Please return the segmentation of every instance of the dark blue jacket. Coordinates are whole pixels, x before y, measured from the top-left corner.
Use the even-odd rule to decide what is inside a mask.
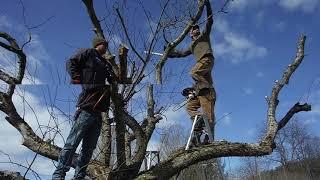
[[[66,64],[68,73],[70,74],[72,83],[82,85],[82,91],[79,97],[77,106],[82,109],[85,109],[91,111],[96,111],[98,112],[107,111],[110,103],[110,87],[105,84],[109,84],[113,83],[115,76],[111,64],[106,61],[95,49],[92,48],[88,49],[82,49],[68,60]]]

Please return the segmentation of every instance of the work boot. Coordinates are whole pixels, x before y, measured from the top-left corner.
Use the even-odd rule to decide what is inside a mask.
[[[193,132],[195,133],[191,140],[191,142],[194,147],[199,147],[197,146],[201,145],[201,139],[200,139],[202,132]]]
[[[210,144],[209,140],[209,136],[206,134],[204,138],[204,140],[202,144],[205,145],[206,145]]]
[[[197,147],[198,147],[198,143],[197,142],[196,137],[193,137],[191,140],[190,147],[189,145],[190,148]]]

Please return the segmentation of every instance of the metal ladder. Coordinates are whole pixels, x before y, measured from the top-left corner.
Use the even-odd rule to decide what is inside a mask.
[[[185,150],[188,150],[190,147],[190,145],[192,138],[196,136],[196,132],[194,131],[195,127],[195,126],[198,122],[198,121],[202,119],[204,121],[205,125],[205,126],[202,131],[204,134],[208,135],[209,139],[209,142],[213,142],[213,137],[210,126],[208,120],[208,118],[204,115],[196,115],[193,122],[189,138],[188,139],[187,144]],[[200,143],[199,141],[198,143]]]

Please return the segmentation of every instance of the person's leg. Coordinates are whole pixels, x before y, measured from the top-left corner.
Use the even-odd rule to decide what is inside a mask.
[[[200,102],[197,96],[193,98],[188,101],[186,105],[186,109],[191,118],[192,122],[193,121],[195,116],[199,114],[198,110],[201,106],[200,107]]]
[[[68,136],[65,144],[63,148],[60,152],[58,163],[56,169],[53,174],[52,178],[53,180],[57,180],[64,179],[66,172],[69,171],[73,156],[75,152],[77,147],[84,136],[84,134],[87,128],[86,127],[86,116],[84,112],[85,111],[81,111],[77,119],[72,127]]]
[[[201,90],[201,96],[198,97],[204,114],[207,116],[210,126],[213,137],[214,140],[214,135],[215,131],[214,130],[215,122],[215,118],[214,109],[216,98],[216,93],[214,89],[214,88],[210,89],[205,89]]]
[[[96,147],[98,139],[100,134],[102,123],[101,115],[92,115],[91,117],[86,120],[89,121],[90,125],[89,126],[89,130],[85,134],[83,138],[82,147],[80,155],[78,158],[78,162],[75,171],[75,176],[74,174],[75,179],[80,179],[85,177],[88,164],[92,156],[93,152]]]
[[[190,73],[192,78],[195,80],[197,86],[199,86],[200,87],[195,87],[199,89],[206,88],[212,88],[212,80],[211,73],[213,66],[213,58],[211,57],[204,57],[204,58],[197,62],[193,68],[192,68]]]
[[[186,107],[186,109],[188,113],[189,114],[192,121],[194,121],[195,116],[198,115],[199,115],[198,109],[200,108],[200,103],[198,97],[193,97],[195,98],[190,99],[187,104]],[[194,146],[197,146],[200,142],[200,133],[198,132],[196,132],[196,136],[193,137],[191,141]],[[195,127],[194,131],[199,131],[199,128],[197,124],[199,124],[199,122],[198,122]]]

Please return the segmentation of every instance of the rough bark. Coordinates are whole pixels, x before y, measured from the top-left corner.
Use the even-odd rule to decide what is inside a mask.
[[[101,141],[100,139],[99,149],[100,151],[99,160],[106,165],[108,165],[110,164],[111,152],[111,141],[112,143],[110,119],[108,117],[107,113],[103,113],[102,116],[102,120],[103,122],[100,137]]]

